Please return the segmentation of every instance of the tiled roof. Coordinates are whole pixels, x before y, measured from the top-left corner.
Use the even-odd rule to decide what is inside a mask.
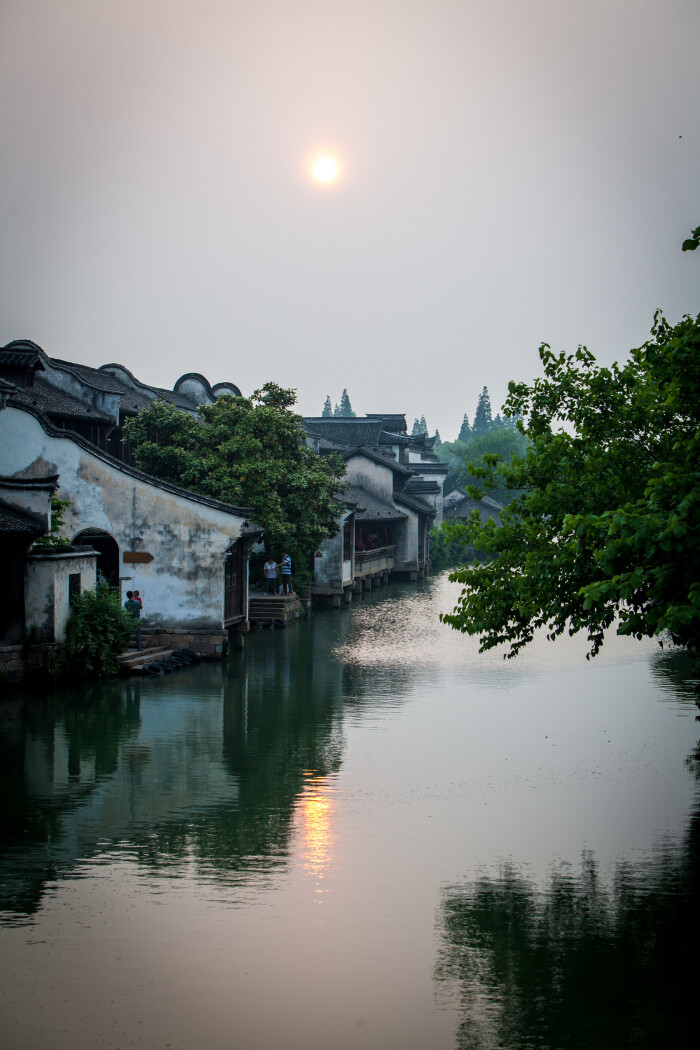
[[[50,359],[52,364],[73,373],[88,385],[103,392],[121,395],[120,408],[127,413],[136,412],[150,405],[157,399],[191,411],[197,408],[195,400],[188,395],[134,381],[139,385],[135,387],[101,367],[100,369],[56,359]]]
[[[124,384],[124,389],[122,397],[120,401],[120,411],[130,414],[137,412],[144,408],[146,408],[152,404],[154,399],[149,397],[140,391],[132,388]]]
[[[163,388],[154,387],[150,387],[157,395],[158,399],[167,401],[178,407],[190,410],[195,410],[198,406],[198,402],[188,395]]]
[[[13,368],[29,368],[33,367],[43,371],[44,367],[39,360],[39,356],[28,351],[11,351],[3,350],[0,356],[0,367]]]
[[[418,495],[409,495],[405,493],[393,495],[395,502],[404,505],[417,512],[434,517],[435,513],[435,509],[424,499]]]
[[[484,495],[481,499],[475,499],[468,495],[464,495],[458,500],[449,502],[444,508],[444,516],[450,518],[468,518],[474,509],[478,510],[482,520],[499,515],[502,507],[498,502],[488,495]]]
[[[406,519],[406,515],[390,504],[377,497],[360,486],[348,485],[343,496],[350,502],[356,504],[356,521],[385,521]]]
[[[364,418],[375,420],[380,420],[385,430],[391,432],[406,433],[407,427],[405,413],[388,413],[378,414],[366,413]]]
[[[471,500],[474,502],[482,502],[493,509],[497,509],[500,511],[504,506],[487,493],[482,496],[480,500],[474,501],[472,497],[464,490],[454,489],[444,498],[444,506],[450,505],[454,506],[464,500]]]
[[[12,402],[33,406],[49,416],[59,416],[67,418],[99,421],[113,424],[115,420],[107,414],[96,409],[70,394],[51,385],[45,380],[37,379],[33,387],[25,389],[18,389],[11,397]]]
[[[426,474],[447,475],[450,471],[449,464],[440,461],[434,462],[426,461],[424,462],[413,462],[409,465],[416,474]]]
[[[27,513],[17,509],[0,500],[0,533],[20,533],[32,537],[43,535],[46,525]]]
[[[381,443],[382,433],[382,424],[380,420],[375,421],[347,418],[304,417],[303,422],[309,432],[343,446],[377,445]]]
[[[195,412],[198,406],[198,399],[177,389],[166,389],[139,382],[125,366],[113,363],[98,368],[58,358],[49,358],[39,346],[28,340],[15,340],[0,349],[0,370],[4,364],[9,368],[29,367],[34,364],[39,370],[44,370],[44,361],[57,370],[69,373],[94,391],[120,396],[120,410],[128,415],[137,412],[159,399],[189,412]],[[40,391],[37,384],[20,399],[25,404],[31,404],[52,415],[62,415],[68,418],[112,418],[91,407],[87,407],[81,397],[66,393],[50,385],[50,374]],[[179,379],[178,384],[192,375],[200,379],[213,397],[219,394],[239,391],[235,384],[223,382],[212,388],[203,376],[189,373]]]
[[[405,487],[404,492],[410,494],[434,494],[440,492],[440,484],[436,481],[413,477],[408,480]]]
[[[28,340],[13,340],[0,349],[0,367],[19,368],[29,368],[33,367],[40,371],[45,370],[41,358],[40,347]]]
[[[88,385],[103,392],[120,394],[124,393],[125,385],[115,377],[99,369],[59,359],[49,358],[51,363],[60,369],[72,372]]]

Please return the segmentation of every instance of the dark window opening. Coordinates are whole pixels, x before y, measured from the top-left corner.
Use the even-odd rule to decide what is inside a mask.
[[[81,576],[80,572],[75,574],[69,574],[68,580],[69,586],[69,605],[72,607],[75,603],[76,598],[80,596],[81,592]]]
[[[226,557],[224,565],[224,622],[228,623],[234,619],[243,617],[245,612],[244,603],[245,565],[241,540],[235,542]]]
[[[356,526],[355,549],[358,552],[368,551],[395,545],[394,524],[386,523],[368,523]]]

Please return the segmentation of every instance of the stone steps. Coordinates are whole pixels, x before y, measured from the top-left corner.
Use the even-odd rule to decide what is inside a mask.
[[[301,602],[298,595],[256,595],[249,598],[249,620],[253,623],[269,623],[273,621],[285,623],[298,619],[301,614]]]
[[[120,666],[121,673],[131,673],[143,671],[147,664],[166,658],[172,655],[175,650],[171,648],[163,647],[153,647],[139,650],[128,650],[117,658]]]

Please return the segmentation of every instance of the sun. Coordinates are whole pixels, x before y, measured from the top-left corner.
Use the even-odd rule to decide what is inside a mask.
[[[311,166],[311,174],[315,181],[322,184],[330,184],[336,181],[339,175],[340,171],[338,160],[333,156],[329,154],[320,154],[313,159]]]

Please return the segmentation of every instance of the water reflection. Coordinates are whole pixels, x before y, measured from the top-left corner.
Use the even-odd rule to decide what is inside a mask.
[[[306,874],[314,883],[314,899],[321,905],[327,892],[324,880],[329,872],[333,859],[333,852],[335,841],[333,822],[335,806],[331,782],[314,772],[309,772],[305,777],[304,787],[298,803],[298,822],[301,834],[299,853]]]
[[[625,1044],[624,1023],[659,1034],[684,977],[671,962],[671,946],[682,926],[694,931],[697,819],[688,827],[695,781],[682,762],[697,738],[688,668],[664,650],[614,639],[602,658],[586,664],[584,639],[536,643],[523,659],[505,663],[497,652],[481,658],[474,643],[441,627],[436,614],[454,603],[447,580],[379,590],[351,607],[318,614],[283,631],[257,633],[227,664],[203,664],[164,678],[55,692],[49,699],[0,708],[0,906],[4,955],[0,952],[0,1007],[23,1032],[14,1045],[40,1045],[43,1020],[51,1026],[55,1050],[90,1050],[102,1041],[105,1015],[120,1026],[113,1047],[141,1040],[148,1024],[152,1044],[225,1050],[233,1032],[240,1045],[353,1048],[416,1047],[464,1047],[645,1046],[644,1034]],[[667,969],[657,1020],[644,1001],[660,965]],[[560,865],[548,876],[553,857],[578,857],[586,849],[580,872]],[[85,1007],[84,975],[97,974]],[[518,857],[491,873],[497,857]],[[44,1018],[26,1006],[46,1003]]]
[[[658,686],[660,694],[673,703],[681,702],[681,710],[687,701],[700,702],[700,669],[697,658],[692,656],[686,651],[671,646],[657,651],[651,661],[651,672]]]
[[[695,967],[700,920],[698,900],[700,814],[695,813],[682,844],[663,843],[640,863],[618,862],[610,885],[602,877],[594,855],[584,852],[578,873],[564,865],[553,871],[543,891],[513,862],[505,863],[497,873],[445,891],[440,916],[442,947],[435,977],[442,992],[456,987],[461,1016],[457,1046],[470,1050],[537,1048],[544,1050],[651,1048],[692,1045],[696,1038]]]
[[[319,784],[340,766],[343,743],[341,715],[342,671],[325,659],[330,641],[308,624],[257,640],[239,663],[202,665],[166,679],[120,681],[55,692],[48,702],[6,708],[0,727],[0,763],[4,803],[0,824],[0,910],[7,918],[34,913],[47,886],[82,862],[122,847],[149,873],[166,872],[171,877],[195,871],[203,878],[234,884],[249,872],[260,873],[286,863],[297,798],[304,799],[310,815],[316,810],[316,859],[319,864],[321,800]],[[315,790],[309,791],[308,770],[313,770]],[[323,657],[314,658],[319,643],[324,649]]]

